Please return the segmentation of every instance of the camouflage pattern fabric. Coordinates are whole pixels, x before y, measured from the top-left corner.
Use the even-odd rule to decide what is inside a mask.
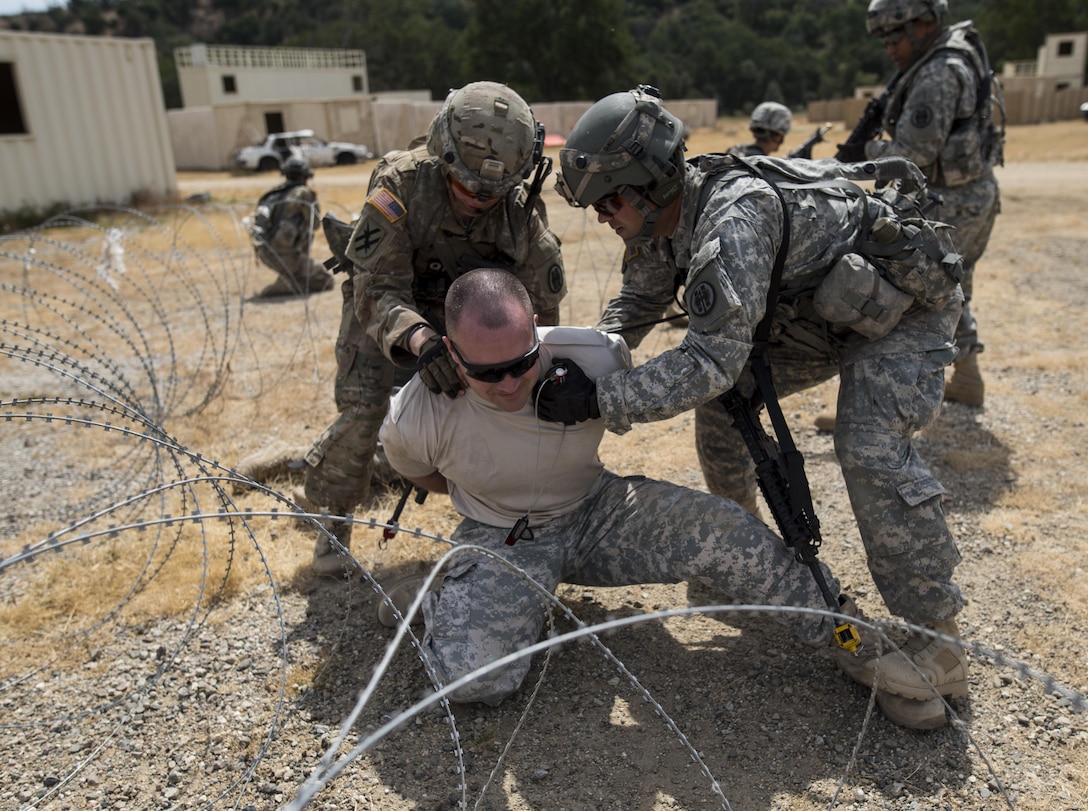
[[[354,274],[342,284],[344,300],[336,351],[338,368],[334,392],[339,416],[307,453],[306,495],[316,504],[346,512],[366,498],[378,433],[395,379],[405,380],[414,372],[416,358],[401,344],[413,326],[427,322],[437,329],[444,330],[444,298],[450,281],[475,262],[508,267],[526,286],[542,326],[559,324],[559,304],[567,292],[559,240],[549,229],[545,209],[539,197],[528,207],[527,183],[517,187],[504,200],[465,225],[450,208],[448,187],[438,159],[419,147],[387,154],[372,172],[368,196],[345,253],[354,266]]]
[[[724,154],[735,155],[742,157],[753,157],[767,154],[755,143],[746,145],[735,145],[729,148]]]
[[[982,350],[970,305],[975,264],[985,251],[1000,205],[999,188],[992,169],[1002,150],[998,144],[988,156],[983,148],[987,138],[997,136],[981,131],[976,111],[982,64],[973,48],[965,40],[963,27],[957,25],[945,31],[930,49],[904,74],[886,108],[883,125],[891,140],[875,140],[865,145],[865,157],[903,156],[917,164],[927,176],[931,189],[944,197],[944,204],[931,216],[955,227],[954,243],[964,258],[965,309],[955,337],[961,354]]]
[[[955,357],[951,338],[963,304],[959,290],[940,311],[917,303],[887,335],[875,341],[824,320],[813,310],[812,292],[836,260],[865,239],[865,207],[876,202],[806,187],[783,190],[793,227],[770,342],[771,368],[780,397],[840,375],[835,444],[873,576],[889,609],[915,623],[929,623],[951,618],[963,607],[963,596],[950,577],[960,558],[939,504],[944,491],[915,450],[911,436],[934,420],[943,394],[943,369]],[[755,493],[754,474],[745,445],[714,398],[735,385],[747,395],[755,389],[748,365],[755,329],[763,315],[772,267],[783,232],[780,200],[763,180],[733,171],[708,173],[706,156],[688,164],[679,222],[673,235],[641,246],[625,261],[622,291],[606,308],[599,328],[614,329],[661,315],[677,269],[685,275],[685,300],[692,322],[681,345],[630,371],[607,375],[597,380],[597,397],[602,417],[611,430],[624,433],[633,423],[667,418],[696,407],[696,441],[702,468],[710,492],[747,503]],[[630,345],[642,337],[624,333]]]
[[[598,491],[571,513],[532,529],[533,537],[505,545],[508,529],[465,519],[451,538],[458,544],[479,545],[502,556],[552,592],[560,582],[589,586],[620,586],[651,582],[672,583],[695,580],[715,591],[721,603],[826,607],[810,569],[794,560],[792,553],[766,526],[735,504],[704,493],[641,477],[619,477],[605,470]],[[547,609],[522,578],[507,567],[470,549],[451,561],[439,591],[426,594],[423,609],[426,625],[425,652],[447,683],[538,641]],[[531,666],[527,657],[468,684],[450,696],[457,702],[479,701],[494,706],[518,688]],[[774,618],[791,628],[799,639],[813,646],[828,647],[834,623],[829,617],[777,613]],[[839,585],[825,568],[824,575],[834,595]]]
[[[275,272],[279,278],[273,287],[283,288],[283,293],[302,293],[329,289],[332,283],[331,275],[320,262],[313,260],[310,255],[313,232],[320,218],[320,213],[315,192],[304,184],[284,184],[275,198],[269,217],[272,227],[272,234],[254,234],[254,246],[259,260]]]

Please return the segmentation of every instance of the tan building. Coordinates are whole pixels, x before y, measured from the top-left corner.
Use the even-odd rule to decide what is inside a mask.
[[[176,175],[154,45],[151,39],[124,39],[30,33],[0,30],[0,185],[0,212],[99,203],[125,204],[137,200],[165,198],[176,194]]]
[[[247,47],[197,44],[175,49],[174,53],[184,109],[168,111],[168,118],[179,169],[229,169],[235,149],[261,142],[270,133],[307,130],[326,140],[363,144],[378,154],[406,143],[404,133],[426,125],[436,108],[427,90],[370,94],[365,52],[356,50]],[[382,102],[396,101],[394,110],[384,108]]]
[[[1080,117],[1080,105],[1088,100],[1088,89],[1086,85],[1086,69],[1088,65],[1088,32],[1048,34],[1034,61],[1011,61],[1004,64],[1000,79],[1004,92],[1010,123],[1035,123],[1047,121],[1064,120]]]

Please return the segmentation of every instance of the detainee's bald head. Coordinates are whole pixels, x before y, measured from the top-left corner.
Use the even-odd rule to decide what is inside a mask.
[[[524,316],[524,323],[531,326],[533,322],[533,307],[526,289],[514,275],[504,270],[488,268],[481,268],[464,273],[452,283],[446,295],[445,306],[447,332],[455,339],[467,322],[491,331],[518,324]]]

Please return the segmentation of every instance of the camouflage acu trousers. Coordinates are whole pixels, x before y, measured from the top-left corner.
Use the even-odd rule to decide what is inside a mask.
[[[339,415],[317,440],[306,455],[305,495],[314,504],[338,514],[350,513],[357,504],[365,502],[369,494],[374,455],[378,445],[378,433],[387,410],[394,387],[407,381],[415,370],[399,369],[382,354],[378,346],[366,333],[354,310],[353,282],[349,276],[342,285],[343,298],[341,323],[336,345],[337,372],[334,388],[334,396]]]
[[[889,611],[914,623],[933,623],[955,616],[965,603],[961,591],[952,581],[953,570],[962,558],[947,526],[941,503],[945,490],[915,450],[912,437],[935,419],[944,395],[944,369],[954,355],[949,343],[961,310],[958,297],[943,312],[921,311],[908,315],[892,333],[880,340],[863,342],[845,351],[837,361],[826,354],[774,346],[771,352],[772,376],[780,398],[840,375],[834,436],[835,448],[866,553],[868,567]],[[748,450],[721,405],[713,401],[696,410],[696,448],[709,491],[731,499],[755,498],[755,471]]]
[[[959,187],[935,189],[943,196],[943,203],[931,217],[954,227],[953,239],[956,249],[963,257],[964,278],[961,283],[964,292],[965,304],[955,335],[955,342],[960,355],[981,351],[983,346],[978,335],[978,326],[971,307],[973,291],[973,275],[976,264],[986,249],[997,215],[1000,211],[1000,196],[997,182],[990,171],[988,176]]]
[[[510,528],[490,526],[466,518],[452,536],[457,545],[478,545],[496,553],[552,592],[560,582],[590,586],[617,586],[697,580],[721,594],[723,602],[773,606],[786,605],[827,609],[813,575],[766,526],[736,504],[708,494],[641,477],[620,477],[605,471],[598,491],[573,513],[540,525],[530,525],[534,536],[505,545]],[[423,608],[426,625],[424,649],[446,684],[538,641],[547,612],[541,597],[519,574],[475,550],[469,549],[452,559],[439,590],[426,595]],[[496,705],[519,687],[531,666],[526,658],[483,676],[456,691],[452,700]],[[834,622],[818,615],[777,614],[775,618],[790,626],[799,638],[810,645],[828,645]],[[835,596],[838,584],[825,569],[823,574]]]

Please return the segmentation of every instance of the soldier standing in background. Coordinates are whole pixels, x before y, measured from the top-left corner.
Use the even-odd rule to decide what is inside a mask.
[[[404,384],[417,369],[430,389],[455,398],[462,388],[442,339],[445,327],[444,300],[450,282],[472,267],[497,267],[513,273],[528,290],[542,325],[558,324],[560,302],[566,292],[559,240],[549,229],[539,190],[551,162],[542,158],[543,131],[526,102],[509,87],[493,82],[474,82],[450,93],[426,133],[406,150],[387,153],[373,170],[367,197],[346,249],[348,277],[343,284],[343,313],[336,346],[337,366],[335,397],[339,416],[306,453],[305,497],[309,507],[330,513],[328,528],[344,548],[350,548],[352,510],[367,499],[375,466],[378,434],[395,383]],[[348,559],[321,534],[315,546],[313,568],[320,574],[346,573]]]
[[[730,148],[726,153],[743,157],[774,154],[781,146],[791,128],[792,118],[790,110],[784,105],[776,102],[763,102],[754,109],[750,118],[749,127],[755,142],[747,145],[737,145]]]
[[[898,155],[915,162],[926,175],[930,189],[943,197],[943,204],[930,216],[954,226],[953,241],[963,258],[965,306],[956,331],[957,358],[944,398],[976,407],[984,405],[984,384],[976,357],[983,351],[971,305],[974,267],[985,250],[1000,206],[999,188],[993,169],[1003,161],[1003,134],[991,119],[997,84],[991,81],[990,68],[983,43],[969,21],[946,27],[947,0],[871,0],[866,23],[869,34],[880,39],[899,72],[884,110],[883,128],[890,140],[873,140],[863,144],[856,154],[839,155],[840,160],[855,161]]]
[[[332,274],[320,263],[310,257],[313,233],[319,219],[319,210],[316,193],[307,184],[313,173],[307,161],[299,157],[292,157],[284,161],[281,170],[286,182],[265,193],[259,200],[251,231],[256,253],[261,262],[276,272],[277,280],[257,293],[258,298],[304,295],[329,289],[333,284]]]

